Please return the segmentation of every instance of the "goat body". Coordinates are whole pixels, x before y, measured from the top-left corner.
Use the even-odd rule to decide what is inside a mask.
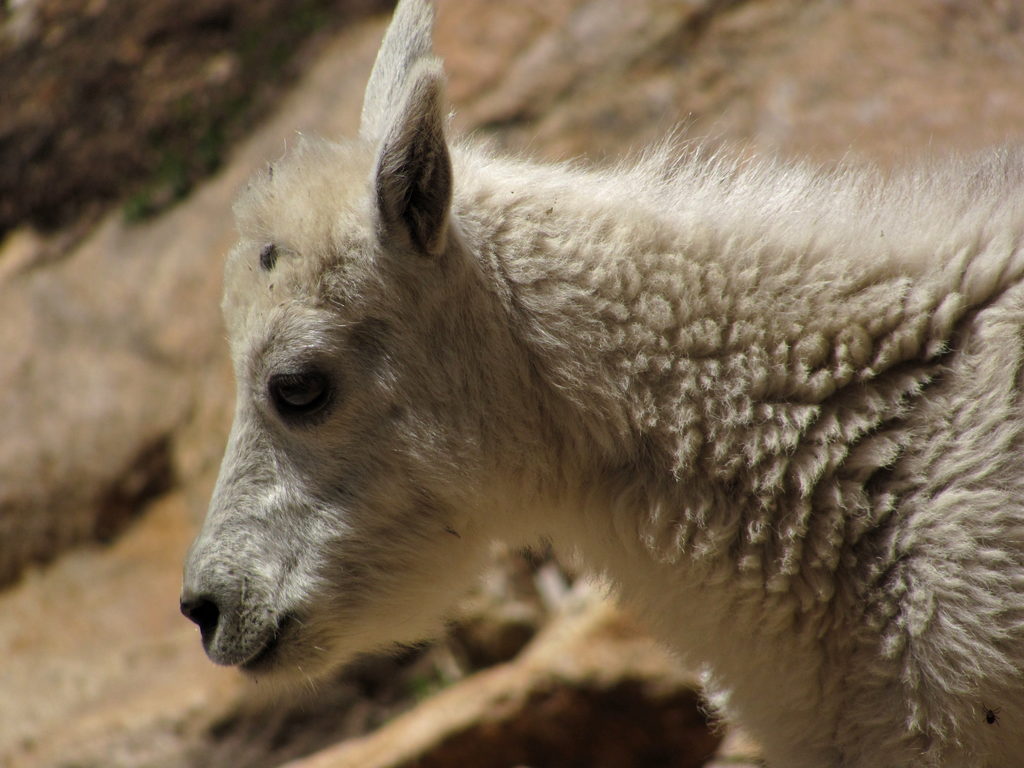
[[[486,559],[491,541],[546,542],[607,580],[687,662],[706,668],[710,700],[760,739],[771,765],[783,768],[918,766],[1011,768],[1024,757],[1024,525],[1020,380],[1024,321],[1024,155],[1011,149],[890,175],[845,168],[828,173],[767,161],[738,160],[668,143],[633,164],[601,171],[499,158],[471,142],[448,143],[441,64],[431,54],[429,4],[402,0],[367,87],[360,138],[343,144],[309,141],[254,180],[235,207],[241,236],[228,261],[224,306],[239,389],[235,422],[208,517],[187,564],[182,608],[200,624],[210,658],[271,679],[319,674],[363,651],[429,636]]]

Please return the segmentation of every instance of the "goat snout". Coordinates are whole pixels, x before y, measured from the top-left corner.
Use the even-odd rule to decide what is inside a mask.
[[[244,666],[255,658],[263,656],[276,639],[279,629],[279,615],[263,590],[258,588],[247,579],[235,584],[216,583],[215,587],[199,579],[195,585],[185,584],[180,597],[180,608],[183,615],[195,623],[199,629],[204,650],[210,659],[216,663],[229,666]]]

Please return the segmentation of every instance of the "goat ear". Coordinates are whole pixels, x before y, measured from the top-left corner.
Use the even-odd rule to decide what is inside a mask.
[[[366,87],[361,117],[360,136],[369,141],[379,141],[388,127],[392,113],[397,106],[410,73],[419,60],[433,56],[432,44],[433,8],[428,0],[400,0],[382,42]]]
[[[417,61],[409,75],[405,92],[379,147],[374,172],[374,190],[383,238],[410,244],[424,255],[435,256],[445,249],[453,183],[451,163],[445,138],[444,93],[445,78],[440,61],[430,58]]]

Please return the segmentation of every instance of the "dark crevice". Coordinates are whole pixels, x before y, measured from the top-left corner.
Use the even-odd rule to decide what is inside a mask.
[[[96,540],[110,543],[144,509],[149,502],[171,490],[175,484],[170,436],[164,435],[142,448],[128,468],[121,475],[115,485],[108,490],[98,505],[99,512],[94,524],[93,535]]]
[[[449,768],[453,766],[472,766],[476,768],[507,768],[520,765],[541,768],[699,768],[714,754],[720,740],[701,711],[698,693],[686,690],[662,694],[643,681],[625,679],[609,687],[561,685],[534,691],[523,705],[505,718],[483,719],[465,731],[452,736],[426,754],[396,768]]]

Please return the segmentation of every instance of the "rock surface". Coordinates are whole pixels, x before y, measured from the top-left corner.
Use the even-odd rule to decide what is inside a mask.
[[[240,680],[228,671],[212,667],[197,650],[197,636],[173,611],[180,585],[179,560],[193,530],[181,494],[175,494],[150,505],[144,523],[134,527],[109,548],[86,549],[69,554],[44,572],[33,572],[16,588],[0,596],[0,651],[5,659],[0,697],[0,765],[12,767],[69,765],[123,768],[154,765],[181,752],[184,739],[197,736],[236,702]]]
[[[859,158],[885,164],[903,161],[931,151],[972,150],[1020,137],[1024,107],[1015,86],[1024,67],[1024,7],[1014,0],[953,0],[949,2],[869,0],[843,3],[797,0],[646,0],[629,4],[611,0],[528,0],[513,6],[457,0],[441,1],[437,41],[452,74],[450,93],[464,127],[481,127],[502,143],[558,159],[579,155],[620,157],[627,147],[642,148],[681,124],[689,136],[737,142],[753,151],[807,157],[826,163]]]
[[[569,597],[544,630],[514,661],[485,670],[433,696],[428,701],[369,735],[289,764],[288,768],[439,768],[456,765],[496,768],[518,765],[547,765],[565,768],[614,768],[627,765],[662,765],[677,768],[699,768],[713,755],[719,741],[700,712],[696,681],[681,670],[669,654],[640,632],[592,588],[584,586]]]
[[[222,169],[183,203],[155,219],[130,225],[115,211],[95,227],[41,235],[20,227],[0,247],[0,580],[10,586],[0,596],[0,765],[27,768],[58,766],[274,766],[300,757],[310,765],[355,765],[346,754],[380,754],[395,766],[465,763],[485,744],[510,759],[531,759],[517,748],[539,737],[513,704],[547,707],[575,729],[592,731],[614,690],[638,710],[652,700],[675,705],[648,710],[651,719],[695,716],[689,680],[666,673],[674,688],[648,696],[645,653],[629,656],[641,641],[632,631],[565,634],[555,627],[585,626],[564,616],[521,655],[513,656],[550,614],[563,616],[562,588],[546,586],[550,564],[505,565],[479,594],[447,645],[389,660],[369,661],[293,705],[260,693],[205,661],[195,632],[176,612],[180,562],[205,505],[231,418],[232,383],[218,309],[222,256],[232,241],[230,202],[252,170],[283,152],[296,131],[334,136],[354,130],[364,82],[386,19],[351,24],[329,44],[269,119],[233,148]],[[1024,105],[1015,92],[1024,67],[1023,12],[1014,0],[803,2],[796,0],[524,0],[518,4],[439,0],[437,46],[447,63],[457,128],[476,131],[502,146],[546,158],[618,156],[685,122],[688,136],[738,143],[747,151],[807,156],[824,165],[864,158],[886,165],[935,152],[972,149],[1022,136]],[[310,758],[334,740],[365,733],[418,701],[423,703],[379,732]],[[751,760],[755,749],[730,736],[716,766]],[[456,701],[472,718],[454,721],[444,702]],[[603,677],[597,660],[610,653],[614,675]],[[43,569],[34,565],[74,546],[79,546]],[[626,627],[608,615],[593,625]]]
[[[89,218],[128,195],[132,216],[144,216],[160,210],[189,192],[198,180],[220,166],[223,153],[307,66],[311,40],[327,36],[353,18],[388,9],[388,0],[191,0],[186,4],[155,2],[118,6],[105,0],[17,0],[0,5],[0,125],[0,236],[24,221],[50,230]]]

